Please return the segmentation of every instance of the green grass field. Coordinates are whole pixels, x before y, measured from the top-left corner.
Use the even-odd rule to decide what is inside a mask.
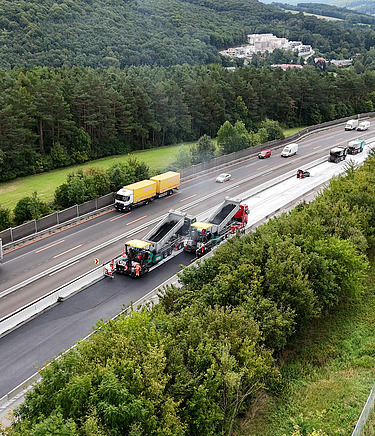
[[[113,156],[91,161],[81,165],[77,165],[66,168],[58,169],[45,173],[39,174],[17,179],[16,180],[0,184],[0,205],[12,210],[20,199],[24,197],[29,196],[36,190],[39,198],[47,202],[53,200],[56,187],[64,183],[69,173],[75,172],[80,169],[85,169],[91,167],[106,169],[117,163],[126,159],[128,155],[123,156]],[[147,163],[151,170],[162,170],[174,161],[179,149],[182,145],[163,147],[142,151],[138,151],[130,154],[139,160]]]
[[[309,16],[313,16],[320,19],[324,19],[328,21],[342,21],[342,19],[321,15],[304,12],[303,13],[304,15]],[[297,14],[301,11],[294,10],[284,9],[284,12],[289,12],[293,14]]]
[[[113,156],[100,159],[83,164],[55,170],[46,173],[38,174],[18,179],[4,183],[0,183],[0,206],[13,210],[19,200],[24,197],[31,196],[33,192],[37,192],[39,198],[47,202],[52,201],[54,197],[54,193],[57,187],[65,182],[68,174],[76,171],[80,169],[84,169],[91,167],[106,169],[119,162],[127,158],[128,155],[123,156]],[[193,142],[173,146],[163,147],[142,151],[133,152],[131,155],[148,164],[151,170],[162,170],[173,162],[181,146],[188,146],[193,144]],[[300,128],[286,129],[284,132],[285,136],[289,136],[304,128]]]
[[[351,435],[375,380],[375,249],[371,257],[371,268],[367,282],[366,294],[361,301],[345,304],[334,313],[310,326],[308,330],[296,339],[296,348],[287,349],[281,359],[286,363],[282,366],[283,384],[279,392],[275,392],[268,396],[263,396],[248,413],[242,424],[238,436],[290,436],[293,432],[293,424],[299,425],[301,435],[309,435],[314,430],[322,430],[325,435]],[[374,435],[375,419],[373,415],[362,436]]]

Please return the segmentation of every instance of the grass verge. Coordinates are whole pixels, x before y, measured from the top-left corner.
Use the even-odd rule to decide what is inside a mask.
[[[370,257],[371,264],[365,294],[361,301],[353,302],[343,305],[330,315],[314,323],[296,339],[295,346],[284,353],[285,362],[281,369],[284,380],[279,392],[261,396],[241,421],[238,436],[292,436],[294,425],[298,425],[302,435],[308,435],[315,430],[320,430],[327,435],[351,435],[375,380],[375,250],[373,250]],[[375,417],[373,413],[363,435],[370,436],[374,434]]]
[[[38,174],[21,178],[8,182],[0,184],[0,205],[11,210],[13,210],[18,201],[22,198],[27,196],[31,196],[34,191],[38,192],[38,197],[47,202],[53,200],[56,187],[64,183],[69,173],[75,172],[80,169],[85,169],[91,167],[99,168],[104,170],[109,168],[113,165],[126,159],[130,155],[121,155],[103,158],[88,162],[84,164],[71,166],[67,168],[57,169],[46,173]],[[172,163],[175,159],[181,145],[162,147],[148,150],[133,152],[131,155],[148,164],[151,170],[162,170]]]
[[[129,155],[119,155],[99,159],[79,165],[54,170],[47,173],[38,174],[21,178],[5,183],[0,183],[0,206],[13,210],[19,200],[24,197],[31,196],[33,192],[37,192],[39,198],[44,201],[49,202],[53,200],[55,191],[57,187],[65,182],[68,174],[76,171],[80,169],[85,169],[91,167],[99,168],[105,170],[118,163],[124,160]],[[131,155],[148,164],[151,170],[157,171],[162,170],[175,161],[177,153],[182,145],[178,145],[133,152]],[[300,127],[298,128],[288,129],[284,130],[285,136],[289,136],[304,128]],[[187,146],[193,144],[193,142],[184,144]],[[214,139],[215,144],[217,139]]]

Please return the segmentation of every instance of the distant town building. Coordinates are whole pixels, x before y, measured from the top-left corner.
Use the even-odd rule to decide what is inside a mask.
[[[330,63],[331,64],[337,67],[347,67],[353,64],[353,60],[351,59],[345,59],[343,60],[331,60]]]
[[[314,52],[310,45],[305,45],[300,41],[289,41],[285,38],[279,38],[269,32],[268,34],[253,34],[247,35],[248,45],[238,47],[230,48],[219,52],[223,55],[231,57],[251,59],[252,55],[258,53],[271,53],[276,49],[291,50],[297,52],[298,56],[305,56],[310,55]]]
[[[303,67],[302,65],[296,64],[272,64],[271,67],[274,68],[280,68],[284,70],[284,71],[291,68],[298,69],[302,69]]]
[[[314,60],[315,65],[320,68],[320,69],[324,71],[326,70],[327,62],[325,58],[321,57],[315,57]]]

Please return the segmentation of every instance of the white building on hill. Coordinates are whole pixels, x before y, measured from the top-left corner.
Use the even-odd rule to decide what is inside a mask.
[[[276,49],[292,50],[297,52],[299,56],[306,56],[313,53],[312,47],[309,45],[305,45],[300,41],[289,41],[285,38],[279,38],[269,32],[268,34],[251,34],[247,35],[248,40],[248,44],[240,47],[231,48],[221,51],[220,53],[225,56],[240,58],[246,58],[250,59],[253,54],[260,53],[271,53]]]

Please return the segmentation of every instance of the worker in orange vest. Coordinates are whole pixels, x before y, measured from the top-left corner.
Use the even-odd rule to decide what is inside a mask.
[[[138,262],[138,264],[136,264],[135,269],[137,278],[138,276],[139,278],[141,267],[141,266]]]

